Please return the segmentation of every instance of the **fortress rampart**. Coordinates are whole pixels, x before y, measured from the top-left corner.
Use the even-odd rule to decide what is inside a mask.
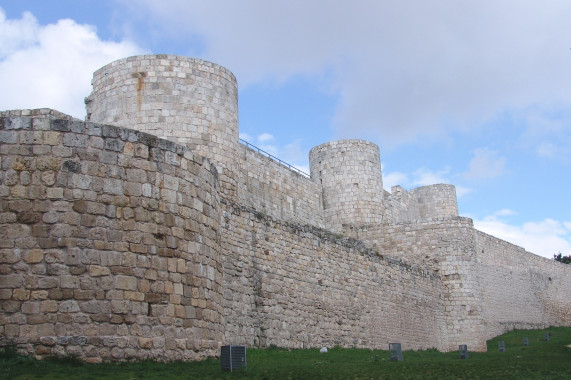
[[[558,263],[532,254],[519,247],[474,229],[475,237],[475,249],[477,253],[476,274],[482,290],[482,316],[486,324],[486,336],[490,338],[512,328],[534,328],[552,325],[571,326],[571,313],[568,299],[571,286],[571,277],[569,273],[569,267]]]
[[[322,197],[321,186],[302,175],[255,151],[241,144],[238,148],[239,156],[239,178],[243,178],[238,184],[238,204],[257,210],[262,213],[281,220],[307,224],[322,228],[324,225],[322,212]]]
[[[14,117],[4,114],[0,131],[4,139],[1,151],[2,174],[0,217],[2,275],[0,279],[0,291],[2,295],[2,336],[6,339],[18,338],[30,347],[39,344],[35,354],[63,354],[114,359],[164,357],[175,359],[192,359],[198,357],[193,351],[200,349],[200,355],[215,355],[223,336],[222,269],[220,246],[220,201],[217,171],[206,158],[193,155],[189,149],[144,133],[110,126],[54,118],[49,112],[32,117]]]
[[[475,230],[470,219],[459,217],[454,186],[441,184],[406,190],[396,185],[391,192],[383,191],[379,147],[363,140],[345,140],[318,145],[310,153],[311,179],[304,176],[239,143],[237,119],[237,84],[232,74],[218,65],[185,57],[158,55],[133,57],[111,63],[94,73],[93,92],[86,100],[87,116],[84,122],[52,110],[21,110],[0,112],[0,343],[14,342],[22,349],[39,357],[50,354],[75,355],[90,361],[154,358],[164,360],[197,359],[218,354],[221,343],[265,347],[273,344],[290,348],[330,346],[385,348],[389,341],[402,341],[404,350],[435,347],[446,352],[466,343],[473,350],[486,350],[485,340],[512,328],[571,324],[571,268]]]

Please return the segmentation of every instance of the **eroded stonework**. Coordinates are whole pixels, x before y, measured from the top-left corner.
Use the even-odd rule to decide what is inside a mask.
[[[221,344],[299,348],[330,346],[384,348],[392,341],[402,342],[403,349],[437,348],[446,352],[466,343],[471,350],[486,350],[485,340],[511,329],[571,324],[571,267],[536,255],[474,229],[471,219],[459,217],[454,186],[441,184],[406,190],[399,186],[384,192],[378,146],[362,140],[335,141],[313,148],[310,153],[311,179],[238,142],[237,87],[235,77],[223,67],[197,59],[167,55],[129,57],[110,64],[95,72],[92,92],[86,100],[87,118],[84,122],[50,109],[0,112],[0,343],[12,343],[34,355],[74,355],[91,362],[134,359],[191,360],[217,355]]]

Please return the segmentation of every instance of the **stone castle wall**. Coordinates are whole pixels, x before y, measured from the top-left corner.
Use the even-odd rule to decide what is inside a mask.
[[[241,144],[238,148],[239,165],[238,198],[238,203],[249,208],[255,209],[259,212],[277,219],[297,223],[309,224],[318,227],[323,227],[321,189],[319,185],[297,172]]]
[[[224,256],[226,343],[266,347],[272,345],[291,348],[303,348],[329,346],[386,348],[389,341],[400,341],[405,349],[450,348],[442,331],[446,329],[441,296],[444,290],[438,275],[383,256],[352,239],[340,238],[333,234],[307,225],[283,222],[238,205],[224,204],[227,216],[222,226],[224,233],[223,248]]]
[[[384,254],[399,258],[407,263],[431,270],[440,277],[442,289],[442,303],[445,329],[443,333],[448,339],[447,350],[453,350],[460,340],[476,350],[486,350],[486,343],[482,336],[484,326],[481,313],[481,286],[475,274],[475,267],[473,227],[471,219],[456,217],[438,219],[417,223],[409,222],[384,226],[383,230],[364,238],[371,245]]]
[[[569,301],[569,292],[571,288],[571,278],[569,265],[564,264],[543,258],[530,253],[519,247],[479,231],[475,230],[477,262],[476,269],[477,276],[482,288],[482,314],[486,324],[486,337],[490,338],[515,328],[543,328],[552,325],[571,325],[571,315]]]
[[[393,186],[390,193],[386,191],[385,198],[386,209],[385,218],[385,223],[399,223],[418,220],[421,220],[418,202],[414,196],[408,191],[400,186]]]
[[[485,339],[511,328],[571,324],[571,267],[551,262],[474,229],[471,219],[459,217],[454,186],[434,185],[411,190],[393,186],[393,194],[383,191],[378,146],[362,140],[344,140],[320,145],[310,152],[311,180],[238,142],[236,82],[230,72],[212,63],[183,57],[159,55],[126,58],[96,71],[93,92],[87,100],[88,122],[79,121],[53,110],[9,111],[0,113],[0,344],[11,340],[34,355],[71,354],[92,361],[144,358],[194,359],[217,355],[222,343],[268,346],[273,344],[292,348],[330,346],[385,348],[390,341],[402,341],[404,349],[435,348],[447,351],[467,343],[472,350],[486,350]],[[101,125],[92,120],[120,125]]]
[[[571,307],[569,299],[571,288],[571,267],[533,254],[519,247],[474,229],[471,219],[455,217],[415,223],[411,222],[387,225],[382,233],[362,237],[367,243],[387,255],[398,257],[408,263],[431,269],[440,276],[444,290],[442,294],[444,298],[443,303],[449,341],[469,341],[471,346],[485,349],[485,340],[516,328],[543,328],[552,325],[571,325]]]
[[[189,149],[144,133],[69,119],[56,119],[47,111],[35,117],[0,114],[0,295],[0,334],[3,340],[14,341],[29,352],[40,356],[50,354],[73,355],[92,361],[104,359],[193,359],[216,354],[224,332],[222,293],[222,268],[220,248],[220,206],[217,171],[209,161],[192,153]]]

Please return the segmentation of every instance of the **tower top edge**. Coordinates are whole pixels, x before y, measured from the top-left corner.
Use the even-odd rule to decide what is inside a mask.
[[[223,72],[229,75],[236,81],[236,78],[232,71],[225,67],[217,63],[199,58],[185,56],[172,54],[146,54],[144,55],[137,55],[118,59],[107,64],[98,69],[93,73],[94,77],[98,76],[106,70],[115,69],[119,66],[124,66],[131,62],[149,61],[149,65],[157,64],[159,66],[164,64],[159,61],[169,61],[167,64],[186,63],[202,65],[210,67],[214,70]],[[152,63],[152,61],[158,61],[160,62]]]
[[[310,153],[325,149],[333,149],[345,147],[349,145],[358,146],[367,146],[374,149],[379,150],[378,145],[372,142],[366,140],[358,139],[341,139],[327,142],[316,146],[311,149]]]
[[[426,185],[417,187],[410,190],[411,192],[415,192],[426,190],[433,190],[445,188],[451,189],[455,189],[455,185],[447,183],[436,183],[434,184]]]

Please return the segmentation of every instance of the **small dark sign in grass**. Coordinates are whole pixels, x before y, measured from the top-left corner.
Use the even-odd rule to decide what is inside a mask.
[[[333,348],[323,355],[318,349],[304,350],[291,350],[275,348],[262,350],[248,349],[248,368],[229,373],[221,370],[220,359],[210,359],[199,362],[185,362],[159,363],[153,362],[88,364],[72,359],[51,359],[39,361],[16,354],[13,349],[4,349],[0,356],[0,379],[126,379],[130,380],[155,379],[165,380],[170,379],[571,379],[571,328],[552,328],[539,331],[522,330],[510,332],[488,341],[488,353],[470,352],[469,360],[459,360],[458,351],[442,353],[435,350],[415,351],[405,351],[403,361],[390,361],[389,351],[378,350]],[[498,352],[498,341],[505,341],[506,352]],[[529,337],[529,346],[522,346],[522,337]],[[550,341],[545,340],[545,333],[550,333]]]

